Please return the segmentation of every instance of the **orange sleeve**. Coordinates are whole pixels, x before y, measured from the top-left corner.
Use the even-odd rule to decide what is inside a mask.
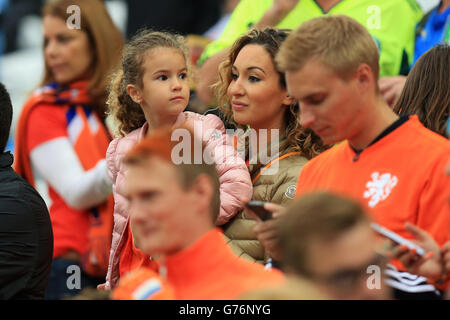
[[[67,121],[65,116],[65,112],[63,107],[52,105],[38,105],[31,112],[28,119],[26,139],[27,143],[28,153],[39,145],[50,140],[61,137],[67,137]]]

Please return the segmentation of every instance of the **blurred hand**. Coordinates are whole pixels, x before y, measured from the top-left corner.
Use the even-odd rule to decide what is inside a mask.
[[[97,285],[97,290],[100,291],[106,291],[105,287],[106,285],[106,283],[101,284]]]
[[[380,88],[380,91],[388,105],[392,108],[395,104],[400,96],[406,81],[406,76],[391,76],[387,77],[380,78],[378,83]]]
[[[393,248],[391,257],[400,259],[400,260],[408,272],[426,277],[437,281],[441,277],[443,270],[443,265],[441,257],[441,251],[438,245],[432,237],[424,230],[414,225],[407,222],[405,226],[408,231],[417,239],[413,242],[423,248],[427,253],[423,256],[419,256],[414,250],[410,250],[405,246],[398,245]]]
[[[445,243],[441,250],[441,254],[444,266],[444,272],[449,273],[450,271],[450,241],[449,241]]]
[[[272,219],[265,221],[263,221],[255,214],[248,208],[246,208],[246,212],[255,219],[259,223],[255,226],[253,230],[255,233],[257,238],[261,243],[272,258],[276,260],[281,260],[281,253],[279,247],[279,241],[277,235],[277,226],[278,218],[284,214],[284,207],[277,204],[271,203],[265,203],[264,208],[272,212]]]
[[[280,22],[287,16],[289,12],[293,10],[299,2],[301,0],[273,0],[273,4],[265,13],[259,22],[254,26],[257,28],[262,28],[268,26],[276,26]]]
[[[274,0],[272,6],[269,10],[271,10],[280,18],[280,22],[291,10],[295,8],[299,1],[300,0]]]

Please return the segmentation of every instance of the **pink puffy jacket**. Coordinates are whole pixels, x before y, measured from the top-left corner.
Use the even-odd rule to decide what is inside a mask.
[[[217,116],[211,114],[205,116],[190,112],[184,112],[179,115],[174,126],[187,122],[191,124],[195,122],[197,126],[199,122],[202,127],[203,140],[206,144],[206,148],[210,149],[215,159],[222,157],[222,161],[215,164],[219,176],[221,208],[216,224],[221,226],[243,208],[245,200],[252,199],[252,185],[249,173],[244,161],[227,141],[224,124]],[[113,192],[115,201],[114,212],[114,224],[108,271],[104,289],[109,290],[115,287],[119,279],[119,267],[120,253],[124,243],[122,241],[128,221],[127,202],[123,195],[123,190],[125,174],[121,161],[128,151],[144,137],[148,127],[147,122],[144,126],[131,132],[123,138],[114,139],[109,146],[106,157],[109,174],[113,182]]]

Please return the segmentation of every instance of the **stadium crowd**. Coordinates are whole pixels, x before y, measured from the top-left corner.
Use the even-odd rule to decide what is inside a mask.
[[[114,21],[107,4],[112,1],[94,0],[0,1],[0,56],[17,48],[17,17],[40,13],[42,28],[42,79],[21,107],[13,106],[6,77],[0,80],[0,299],[228,300],[233,299],[309,300],[376,299],[450,299],[450,0],[442,0],[427,12],[414,0],[283,0],[127,1],[126,31]]]

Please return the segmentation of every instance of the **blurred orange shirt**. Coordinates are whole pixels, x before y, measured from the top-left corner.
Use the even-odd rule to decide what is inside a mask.
[[[220,229],[215,228],[207,233],[187,248],[165,259],[164,264],[166,272],[166,279],[164,280],[154,272],[140,269],[131,273],[119,282],[118,286],[113,292],[113,299],[169,299],[172,289],[174,293],[173,298],[179,300],[225,300],[236,299],[245,293],[255,289],[270,287],[280,287],[285,281],[285,277],[281,272],[275,269],[266,270],[261,264],[244,260],[233,253],[231,248],[227,245]],[[160,296],[152,295],[147,293],[157,290],[166,292]]]

